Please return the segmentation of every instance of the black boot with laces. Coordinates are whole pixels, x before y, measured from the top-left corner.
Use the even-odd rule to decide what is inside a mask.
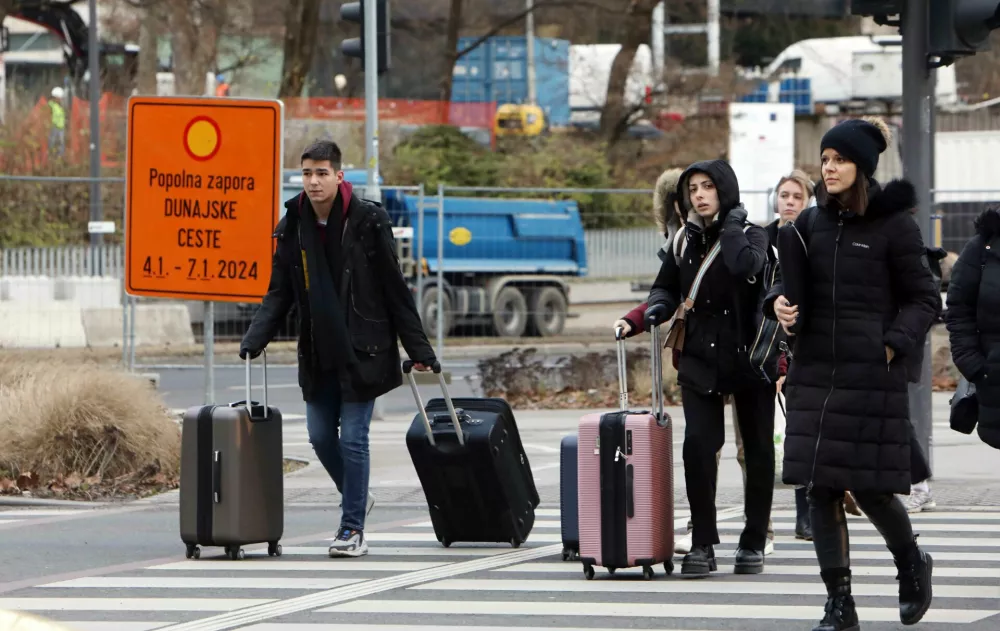
[[[827,588],[828,598],[825,607],[825,615],[819,624],[812,631],[861,631],[858,619],[854,600],[851,594],[851,572],[849,568],[833,568],[826,570],[822,570],[821,575]]]
[[[896,578],[899,582],[899,610],[901,622],[905,625],[913,625],[919,622],[929,609],[932,598],[932,568],[933,562],[931,556],[919,548],[914,540],[912,544],[896,549],[890,548],[898,572]]]

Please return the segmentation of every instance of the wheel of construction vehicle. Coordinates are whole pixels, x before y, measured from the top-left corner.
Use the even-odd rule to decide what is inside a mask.
[[[520,290],[513,286],[506,286],[498,292],[493,308],[493,323],[496,334],[500,337],[520,337],[524,335],[528,322],[528,308],[526,299]]]
[[[434,286],[425,288],[422,298],[421,313],[420,313],[425,333],[430,339],[436,339],[437,333],[438,297],[439,287]],[[442,306],[444,316],[443,327],[443,335],[447,337],[453,328],[454,318],[451,299],[447,291],[443,291]]]
[[[566,298],[562,291],[556,287],[542,287],[532,293],[529,307],[530,319],[530,329],[531,334],[543,337],[549,337],[559,335],[563,330],[566,322],[568,306]]]

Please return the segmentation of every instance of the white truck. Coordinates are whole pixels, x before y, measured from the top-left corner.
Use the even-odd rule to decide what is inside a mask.
[[[754,73],[747,73],[748,77],[756,74],[766,79],[793,76],[810,79],[813,103],[835,106],[871,101],[900,102],[902,97],[902,41],[900,35],[871,35],[808,39],[797,42],[787,47],[765,68]],[[937,69],[936,102],[942,105],[957,103],[958,98],[954,65]]]

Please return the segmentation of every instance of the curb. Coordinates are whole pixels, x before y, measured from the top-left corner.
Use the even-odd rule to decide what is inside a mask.
[[[29,507],[68,507],[93,508],[118,504],[114,502],[48,499],[18,496],[0,496],[0,506]]]

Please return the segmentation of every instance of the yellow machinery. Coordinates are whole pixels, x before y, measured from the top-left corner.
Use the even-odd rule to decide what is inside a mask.
[[[498,107],[495,117],[494,126],[494,132],[496,137],[525,136],[540,136],[548,129],[543,110],[538,105],[517,104],[503,104]]]

